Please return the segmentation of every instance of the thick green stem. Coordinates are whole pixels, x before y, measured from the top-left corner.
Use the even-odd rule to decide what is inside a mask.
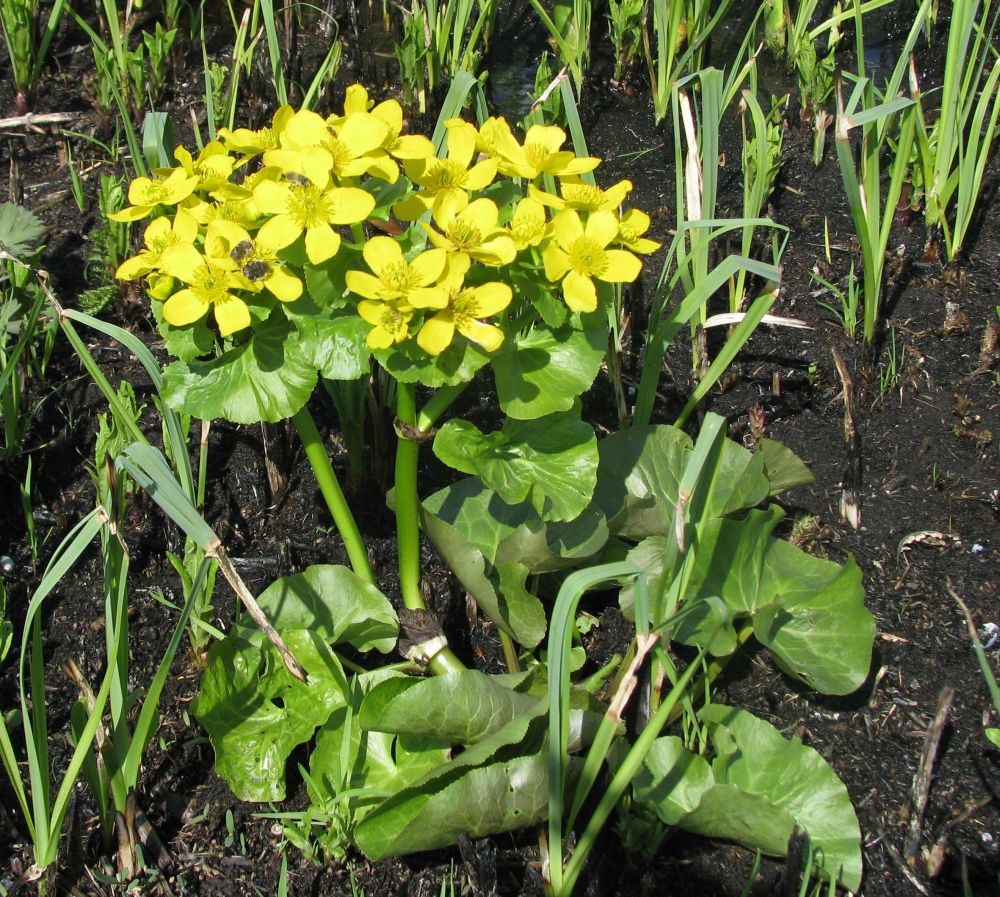
[[[292,418],[316,478],[318,485],[342,539],[354,572],[366,582],[374,584],[374,577],[362,538],[331,464],[322,439],[307,406],[303,406]]]
[[[417,427],[415,388],[412,383],[397,382],[397,403],[396,414],[399,427],[395,471],[395,506],[398,547],[399,579],[404,605],[410,610],[427,610],[420,586],[421,572],[420,555],[419,504],[417,485],[420,432]],[[449,648],[445,647],[430,660],[430,668],[437,674],[459,671],[466,668]],[[443,412],[444,406],[437,413]]]

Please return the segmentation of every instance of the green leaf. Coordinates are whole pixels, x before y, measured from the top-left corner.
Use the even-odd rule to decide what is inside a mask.
[[[519,593],[509,601],[500,589],[498,577],[478,546],[467,538],[458,527],[424,507],[421,513],[421,526],[435,544],[452,571],[489,619],[496,625],[525,647],[535,647],[545,635],[545,613],[538,599],[526,593]],[[461,481],[474,484],[481,489],[478,481]],[[485,532],[482,537],[489,539]]]
[[[321,265],[314,265],[308,262],[303,253],[300,263],[305,277],[305,298],[310,298],[322,309],[332,310],[342,308],[347,304],[348,300],[345,282],[345,272],[353,266],[360,254],[354,250],[346,242],[341,244],[341,250],[332,259]]]
[[[437,357],[428,356],[412,339],[389,349],[375,351],[375,357],[385,370],[398,381],[406,383],[420,383],[428,387],[435,388],[469,382],[481,368],[491,361],[491,356],[477,345],[463,338],[458,338]]]
[[[308,673],[308,685],[292,677],[269,641],[257,629],[234,632],[212,646],[199,693],[191,708],[207,732],[215,750],[217,770],[240,800],[267,801],[285,799],[285,764],[293,748],[309,740],[334,709],[347,703],[348,684],[339,660],[318,634],[303,630],[283,631],[285,642]]]
[[[389,679],[376,686],[366,697],[360,712],[361,726],[366,729],[397,734],[407,734],[441,738],[452,744],[471,745],[495,733],[516,717],[531,710],[537,703],[537,699],[512,690],[478,670],[466,670],[422,680],[410,677]]]
[[[649,535],[665,535],[672,530],[680,480],[693,445],[689,437],[677,428],[666,426],[631,427],[599,442],[600,463],[594,500],[605,516],[612,534],[639,541]]]
[[[985,729],[984,733],[988,740],[996,747],[1000,748],[1000,728],[991,727]]]
[[[429,773],[422,779],[391,797],[372,812],[356,829],[356,841],[361,850],[372,860],[451,845],[463,833],[472,838],[533,825],[546,817],[548,796],[547,758],[544,751],[546,698],[537,701],[532,711],[519,715],[487,738],[474,744],[449,763]]]
[[[810,485],[815,482],[815,478],[804,462],[782,443],[767,438],[757,441],[757,453],[762,455],[764,463],[764,473],[769,483],[769,498],[801,485]]]
[[[721,450],[713,470],[713,478],[708,510],[711,515],[720,517],[733,512],[754,507],[768,497],[769,483],[764,474],[764,457],[759,454],[753,454],[732,440],[724,439],[721,444]]]
[[[783,669],[821,692],[829,694],[849,694],[861,686],[868,676],[875,631],[874,619],[864,604],[864,589],[860,571],[852,557],[842,566],[810,555],[787,542],[776,540],[772,544],[764,562],[758,600],[763,609],[754,616],[755,637],[766,646]]]
[[[748,793],[763,795],[792,816],[798,826],[807,832],[818,855],[818,862],[825,871],[835,873],[846,888],[855,892],[861,883],[862,863],[860,845],[860,828],[846,788],[831,767],[813,748],[805,746],[798,738],[785,739],[775,727],[745,711],[720,705],[710,705],[701,711],[700,716],[710,727],[710,739],[717,755],[713,765],[713,774],[718,782],[736,786]]]
[[[533,419],[557,412],[569,411],[577,398],[591,386],[598,373],[607,348],[607,332],[605,326],[579,330],[565,327],[554,331],[537,328],[524,336],[506,341],[492,359],[498,397],[502,409],[510,418]]]
[[[476,475],[504,501],[513,505],[527,500],[543,519],[559,521],[575,519],[590,502],[597,479],[598,448],[593,430],[574,413],[565,413],[530,421],[507,420],[501,431],[485,435],[471,423],[460,420],[449,421],[438,432],[434,441],[434,453],[445,463],[463,472]]]
[[[490,563],[494,563],[499,545],[520,526],[531,521],[541,522],[533,509],[527,504],[512,505],[505,502],[493,491],[484,486],[480,479],[470,476],[427,497],[422,503],[425,516],[429,514],[456,528],[463,538],[474,545]]]
[[[701,719],[708,725],[715,758],[710,766],[703,758],[685,750],[679,738],[672,736],[657,739],[643,762],[643,768],[635,781],[634,794],[637,801],[651,804],[664,823],[710,837],[726,838],[773,855],[784,856],[796,826],[806,831],[816,852],[816,862],[825,873],[834,873],[846,888],[857,891],[861,876],[860,828],[845,786],[821,756],[796,738],[787,741],[776,728],[744,711],[711,704],[701,711]]]
[[[392,678],[410,680],[401,673],[381,669],[355,677],[350,698],[350,715],[347,708],[337,708],[317,733],[315,749],[311,753],[307,786],[312,805],[309,812],[323,827],[318,841],[329,856],[343,857],[351,844],[356,825],[388,796],[397,793],[448,762],[450,754],[449,745],[445,741],[410,735],[396,735],[362,729],[358,715],[366,694],[381,682]]]
[[[175,327],[166,322],[162,314],[163,302],[153,299],[150,304],[158,330],[163,337],[166,349],[172,355],[184,361],[192,361],[210,354],[215,347],[216,337],[204,317],[190,325],[182,327]]]
[[[369,326],[353,312],[335,317],[321,315],[311,316],[293,320],[299,332],[299,349],[312,366],[316,368],[323,377],[330,380],[355,380],[370,373],[370,351],[365,343]]]
[[[11,202],[5,202],[0,205],[0,250],[6,251],[10,256],[22,261],[27,261],[34,252],[45,230],[43,222],[30,210]]]
[[[420,783],[402,791],[397,799],[388,801],[374,811],[358,826],[355,837],[361,850],[372,860],[446,847],[456,843],[461,835],[474,839],[527,827],[541,822],[547,814],[548,788],[547,757],[537,753],[466,770],[453,780],[434,784],[433,789]]]
[[[301,629],[315,632],[329,644],[349,643],[359,651],[377,650],[383,653],[392,652],[398,637],[398,619],[390,603],[376,587],[365,582],[347,567],[336,565],[313,565],[300,573],[276,579],[258,598],[258,603],[274,627],[280,631]]]
[[[311,361],[301,353],[298,334],[281,314],[274,314],[267,322],[259,327],[248,342],[210,361],[175,361],[164,370],[164,398],[173,410],[207,420],[224,418],[235,423],[277,422],[291,417],[306,403],[317,382],[317,372]]]
[[[526,521],[501,541],[496,552],[495,563],[499,565],[507,561],[516,561],[526,566],[531,573],[551,572],[578,565],[581,561],[598,553],[608,540],[608,529],[603,514],[594,505],[590,505],[577,517],[569,521],[548,523],[535,519]]]

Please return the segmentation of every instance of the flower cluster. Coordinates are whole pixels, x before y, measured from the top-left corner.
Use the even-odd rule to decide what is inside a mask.
[[[131,182],[128,207],[112,217],[127,222],[153,217],[144,234],[145,248],[118,269],[119,279],[145,279],[150,296],[162,303],[162,320],[180,329],[213,315],[220,335],[228,338],[264,319],[278,303],[293,303],[304,295],[309,267],[338,270],[344,298],[370,326],[366,343],[375,350],[412,340],[431,357],[442,353],[459,334],[491,352],[503,343],[506,315],[515,298],[513,270],[520,268],[576,312],[593,312],[599,303],[595,281],[631,283],[642,269],[638,255],[654,251],[659,245],[645,237],[650,218],[638,210],[619,211],[632,185],[624,180],[604,191],[582,180],[600,162],[563,149],[567,137],[558,127],[534,125],[520,143],[502,118],[490,118],[479,128],[457,118],[447,122],[447,153],[439,158],[427,137],[403,134],[403,110],[393,99],[375,105],[361,85],[347,89],[343,113],[325,117],[308,110],[278,109],[269,128],[223,130],[194,157],[182,147],[175,151],[177,166]],[[411,225],[403,240],[384,235],[365,239],[363,222],[391,215]],[[352,241],[345,252],[344,227],[351,227]]]

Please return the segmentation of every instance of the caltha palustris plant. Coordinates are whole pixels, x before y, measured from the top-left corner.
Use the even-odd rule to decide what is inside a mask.
[[[860,880],[860,833],[845,788],[818,754],[753,717],[710,702],[715,675],[752,636],[784,670],[822,692],[843,694],[858,688],[868,672],[873,632],[857,567],[809,557],[772,533],[783,511],[759,504],[811,477],[791,452],[764,439],[754,454],[724,438],[721,419],[708,416],[697,444],[674,427],[632,427],[599,442],[581,415],[581,396],[592,386],[605,358],[616,286],[637,279],[644,255],[656,250],[645,213],[621,208],[632,186],[627,180],[600,189],[593,175],[600,161],[570,152],[560,128],[535,125],[520,140],[503,119],[446,121],[441,155],[425,137],[405,134],[401,107],[392,100],[373,105],[363,87],[352,86],[339,116],[280,108],[267,129],[223,131],[195,157],[178,148],[177,167],[132,183],[125,221],[150,217],[141,252],[118,269],[120,278],[144,279],[161,334],[176,359],[164,371],[164,396],[173,407],[194,417],[246,423],[293,419],[352,566],[318,565],[275,581],[257,600],[308,675],[305,683],[291,675],[260,628],[238,620],[212,648],[193,711],[212,739],[218,769],[239,797],[260,802],[285,798],[287,759],[295,747],[309,742],[308,810],[282,816],[286,838],[336,857],[354,843],[372,858],[423,850],[549,820],[553,862],[542,866],[554,894],[568,895],[601,824],[622,797],[624,841],[648,845],[665,826],[679,826],[782,855],[795,829],[807,830],[824,873],[855,890]],[[375,364],[391,384],[397,442],[393,493],[403,611],[398,614],[376,585],[364,544],[307,405],[320,376],[335,399],[371,373]],[[421,580],[421,529],[431,539],[500,639],[509,674],[491,677],[466,668],[425,606]],[[619,595],[622,609],[637,625],[631,648],[598,671],[579,670],[584,659],[560,590],[603,561],[634,581]],[[447,412],[475,376],[488,367],[504,422],[491,433]],[[420,501],[417,462],[425,440],[439,459],[466,477]],[[633,744],[620,720],[644,656],[649,664],[644,728]],[[580,812],[603,769],[614,777],[585,828]],[[582,833],[562,874],[562,822]],[[657,734],[682,714],[684,737]],[[372,658],[399,648],[401,663]],[[548,632],[553,598],[561,624]]]

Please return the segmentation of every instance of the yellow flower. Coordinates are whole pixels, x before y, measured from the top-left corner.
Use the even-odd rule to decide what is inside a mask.
[[[611,211],[599,211],[591,213],[584,227],[576,210],[565,210],[557,214],[553,222],[554,240],[542,251],[546,277],[553,282],[562,281],[563,298],[573,311],[587,312],[594,311],[597,306],[596,288],[592,278],[614,283],[635,281],[641,270],[641,261],[628,251],[606,248],[618,237],[618,217]]]
[[[517,203],[510,225],[510,231],[516,247],[520,251],[539,246],[549,233],[549,226],[543,205],[530,197],[526,197]]]
[[[293,302],[303,294],[302,281],[281,264],[274,249],[268,246],[258,238],[254,239],[246,229],[233,222],[217,218],[209,224],[205,241],[206,248],[212,256],[228,256],[236,263],[244,277],[251,282],[260,284],[279,300],[283,302]]]
[[[648,254],[654,252],[660,248],[661,244],[643,236],[649,228],[651,223],[650,216],[638,209],[631,209],[619,220],[619,233],[617,238],[614,242],[621,244],[630,251],[641,254]]]
[[[624,179],[606,190],[584,183],[578,179],[565,179],[560,182],[560,196],[556,197],[529,184],[529,195],[544,205],[557,209],[572,209],[584,211],[610,211],[618,208],[632,188],[632,183]]]
[[[436,247],[463,253],[484,264],[496,267],[513,262],[517,251],[513,239],[507,231],[497,226],[499,211],[495,203],[488,198],[481,198],[469,203],[467,195],[463,192],[443,194],[434,206],[433,219],[444,235],[424,224],[430,240]]]
[[[477,135],[475,127],[460,119],[451,119],[445,123],[448,130],[447,149],[447,158],[403,159],[403,165],[407,175],[413,184],[424,189],[397,204],[392,211],[402,220],[416,220],[442,196],[484,189],[493,181],[497,172],[496,160],[488,159],[470,166],[475,155]]]
[[[239,129],[232,131],[227,128],[218,128],[218,137],[229,152],[242,153],[245,161],[262,153],[280,147],[280,136],[289,119],[294,115],[294,109],[286,104],[278,109],[273,117],[271,126],[257,130]]]
[[[367,322],[374,326],[365,339],[368,347],[374,349],[385,349],[408,338],[409,334],[409,324],[413,314],[412,308],[403,302],[363,300],[358,303],[358,313]]]
[[[376,106],[369,98],[366,90],[361,84],[355,84],[348,87],[345,95],[344,116],[338,118],[333,116],[327,119],[328,123],[338,129],[346,119],[354,115],[369,112],[387,125],[387,133],[380,148],[397,159],[426,159],[434,156],[434,147],[432,142],[422,135],[403,135],[403,109],[397,101],[391,99],[383,101]]]
[[[417,335],[417,344],[431,356],[437,356],[451,344],[456,330],[491,353],[499,348],[504,339],[503,331],[498,327],[483,320],[503,311],[512,302],[512,291],[508,285],[496,281],[474,286],[464,286],[464,278],[471,264],[467,255],[451,255],[445,275],[440,284],[448,293],[448,305],[424,322]]]
[[[128,197],[131,206],[108,216],[113,220],[123,222],[135,221],[146,217],[159,206],[175,206],[192,195],[200,179],[196,176],[190,176],[181,168],[176,168],[165,178],[136,177],[129,185]]]
[[[163,307],[163,317],[171,326],[180,327],[199,321],[211,308],[221,335],[226,337],[251,325],[251,318],[246,302],[235,291],[243,290],[256,291],[261,287],[250,281],[238,270],[237,263],[228,256],[202,256],[192,244],[181,244],[167,249],[161,258],[161,269],[165,274],[185,283],[186,287],[167,298]]]
[[[116,278],[123,280],[133,280],[153,272],[158,266],[162,253],[171,246],[183,243],[193,244],[198,235],[198,223],[191,214],[182,208],[178,208],[172,222],[166,215],[156,219],[149,224],[144,234],[145,248],[137,255],[125,260],[119,267],[115,274]]]
[[[359,177],[375,167],[375,173],[381,177],[386,173],[382,160],[386,158],[380,147],[388,131],[386,124],[369,113],[358,113],[344,120],[339,134],[335,134],[325,119],[314,112],[304,109],[295,113],[289,120],[280,136],[280,148],[264,152],[264,165],[279,167],[283,172],[303,175],[318,186],[324,186],[331,173],[337,179]],[[388,175],[394,180],[399,174],[392,162]]]
[[[360,271],[347,271],[346,284],[350,291],[368,300],[404,303],[407,307],[424,308],[442,308],[447,302],[447,295],[439,286],[429,286],[439,278],[445,268],[447,253],[442,249],[427,250],[408,262],[404,259],[401,247],[396,241],[388,237],[378,236],[366,241],[363,250],[364,259],[375,275]]]
[[[350,187],[345,188],[318,185],[310,180],[303,183],[296,181],[280,183],[272,180],[262,180],[254,189],[253,200],[261,212],[273,216],[262,225],[257,236],[263,244],[276,250],[287,247],[304,234],[306,253],[311,264],[318,265],[333,257],[340,248],[340,235],[333,230],[333,226],[361,223],[375,207],[375,200],[366,190]]]
[[[560,150],[566,139],[565,131],[555,126],[533,125],[528,129],[523,146],[519,145],[509,128],[496,130],[496,153],[500,157],[499,168],[501,173],[533,180],[543,174],[561,177],[577,176],[594,170],[600,163],[599,159],[592,157],[577,158],[574,152]]]
[[[181,146],[175,147],[174,156],[188,176],[198,178],[197,190],[211,193],[226,185],[236,165],[236,160],[229,155],[225,146],[216,139],[206,144],[195,159],[188,150]]]

